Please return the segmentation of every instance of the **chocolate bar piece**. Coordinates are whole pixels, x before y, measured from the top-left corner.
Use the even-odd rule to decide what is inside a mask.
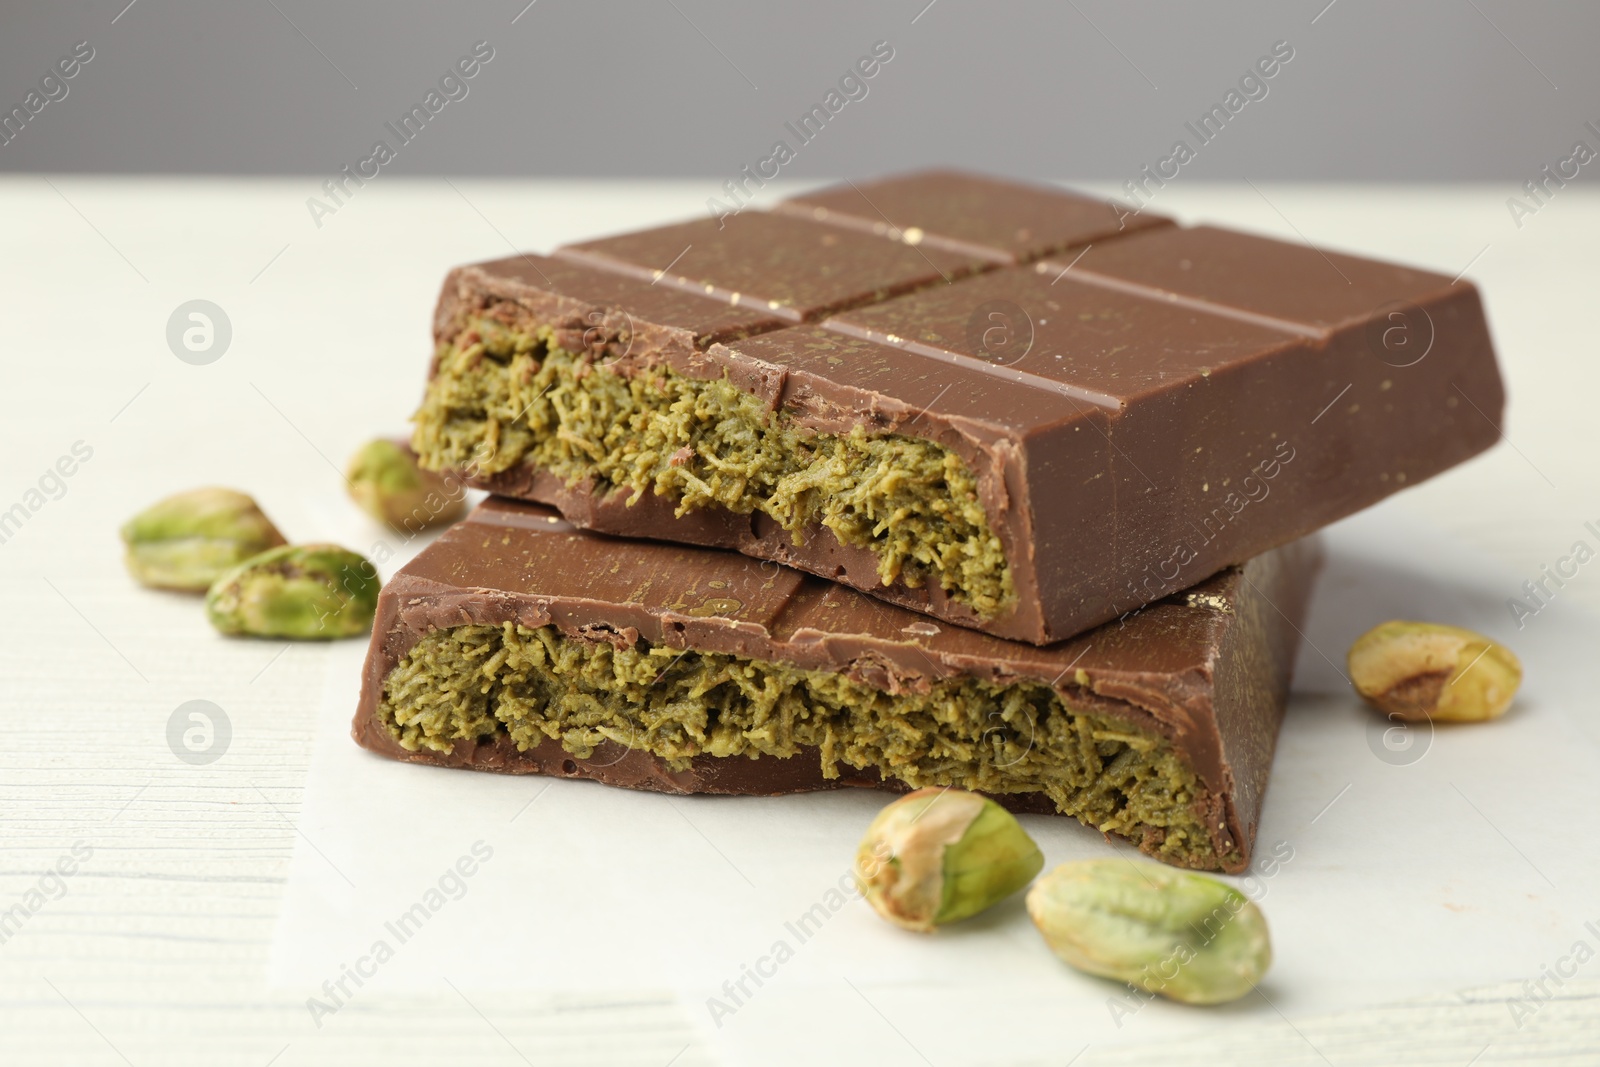
[[[1044,649],[954,627],[809,575],[721,550],[616,539],[580,530],[547,507],[492,497],[403,568],[382,591],[353,732],[360,745],[394,759],[480,770],[557,775],[659,792],[770,795],[844,787],[953,786],[985,792],[1016,811],[1071,815],[1176,866],[1239,871],[1249,859],[1318,551],[1310,542],[1296,542],[1065,643]]]
[[[555,505],[574,523],[605,532],[724,547],[810,571],[945,621],[1037,644],[1060,640],[1297,538],[1466,459],[1497,441],[1504,395],[1476,289],[1439,275],[1253,236],[1118,213],[1085,197],[939,172],[867,183],[800,198],[779,212],[741,214],[590,242],[557,252],[459,268],[447,279],[436,319],[437,356],[413,441],[427,466],[464,468],[477,487]]]

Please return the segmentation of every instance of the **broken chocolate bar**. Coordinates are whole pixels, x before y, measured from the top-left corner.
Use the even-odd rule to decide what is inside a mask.
[[[799,198],[778,211],[699,221],[458,269],[447,278],[435,321],[436,357],[413,441],[426,466],[463,468],[479,488],[554,505],[584,528],[734,549],[821,575],[948,622],[1042,645],[1065,638],[1299,537],[1464,460],[1498,441],[1503,392],[1478,295],[1469,282],[1299,245],[1114,211],[1096,200],[989,179],[938,173],[852,185]]]
[[[580,530],[546,507],[492,497],[403,568],[383,589],[353,730],[358,743],[390,758],[452,767],[573,777],[659,792],[771,795],[853,786],[891,789],[947,785],[984,792],[1015,811],[1064,814],[1130,840],[1159,860],[1200,869],[1243,870],[1249,859],[1318,551],[1307,541],[1281,548],[1125,618],[1047,649],[953,627],[800,572],[715,549],[612,538]]]

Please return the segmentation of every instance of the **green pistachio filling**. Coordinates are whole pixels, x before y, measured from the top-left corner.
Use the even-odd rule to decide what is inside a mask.
[[[428,469],[470,468],[489,476],[529,462],[574,484],[593,477],[598,493],[631,489],[633,502],[648,491],[675,501],[678,516],[706,506],[769,515],[799,543],[808,527],[820,523],[844,543],[869,549],[877,556],[879,580],[917,588],[931,581],[986,620],[1008,608],[1016,597],[1004,552],[978,497],[976,479],[960,457],[932,441],[896,435],[809,433],[725,379],[701,381],[660,366],[627,375],[552,344],[549,328],[523,332],[482,317],[470,319],[439,352],[439,367],[417,415],[413,446]]]
[[[1130,837],[1148,853],[1185,866],[1214,870],[1221,865],[1194,804],[1200,788],[1193,771],[1164,739],[1102,713],[1071,708],[1052,687],[1031,680],[998,685],[972,678],[936,680],[926,692],[886,692],[836,674],[711,652],[690,652],[641,644],[625,648],[567,637],[553,627],[528,628],[509,622],[502,626],[466,625],[429,632],[386,678],[379,714],[404,749],[440,752],[504,732],[523,752],[551,738],[577,758],[587,758],[606,739],[662,758],[682,770],[692,756],[804,758],[801,750],[819,751],[825,778],[838,778],[840,765],[877,771],[913,786],[949,786],[993,794],[1042,792],[1060,811],[1102,831]]]

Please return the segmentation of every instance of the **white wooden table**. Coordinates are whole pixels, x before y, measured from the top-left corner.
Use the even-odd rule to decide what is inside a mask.
[[[292,538],[310,539],[342,503],[337,468],[358,443],[377,432],[400,431],[420,394],[435,287],[447,265],[699,213],[713,184],[374,182],[317,227],[304,206],[316,182],[103,180],[0,178],[1,511],[14,516],[0,543],[0,725],[0,1064],[229,1065],[503,1063],[690,1065],[715,1061],[670,993],[612,1003],[511,994],[358,999],[324,1030],[308,1027],[303,991],[270,989],[265,968],[292,850],[325,648],[210,639],[193,600],[138,590],[122,573],[116,530],[122,520],[165,492],[211,483],[252,491]],[[1594,404],[1600,385],[1593,306],[1600,287],[1600,198],[1573,186],[1517,229],[1504,206],[1512,187],[1402,188],[1215,187],[1172,185],[1159,209],[1471,275],[1483,285],[1512,396],[1509,442],[1475,463],[1395,499],[1532,578],[1600,515]],[[1597,1063],[1600,1053],[1600,963],[1589,963],[1518,1029],[1507,1006],[1520,981],[1320,1018],[1243,1024],[1220,1038],[1085,1050],[1078,1065],[1139,1063],[1342,1064]],[[169,317],[197,298],[223,308],[233,333],[225,353],[205,366],[179,360],[167,342]],[[175,708],[197,698],[224,707],[232,735],[214,763],[183,762],[167,739]],[[1561,589],[1563,601],[1600,611],[1600,563]]]

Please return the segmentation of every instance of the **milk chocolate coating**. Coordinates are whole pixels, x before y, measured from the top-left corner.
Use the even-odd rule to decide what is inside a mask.
[[[807,431],[843,433],[855,428],[932,440],[959,455],[974,474],[990,525],[1001,541],[1017,596],[1011,606],[986,619],[930,581],[919,587],[880,581],[876,555],[815,527],[800,542],[765,516],[704,507],[676,517],[674,500],[565,482],[527,463],[472,482],[495,493],[555,504],[571,521],[598,531],[722,547],[807,570],[947,622],[1041,645],[1064,639],[1287,543],[1469,458],[1499,440],[1504,393],[1476,288],[1437,274],[1210,227],[1180,228],[1158,218],[1123,217],[1096,200],[988,179],[935,171],[804,196],[774,215],[753,212],[594,241],[557,252],[459,268],[447,279],[437,318],[440,340],[463,311],[490,298],[512,300],[534,315],[555,315],[559,334],[581,342],[586,323],[625,323],[607,349],[609,365],[627,375],[661,363],[694,378],[728,378]]]
[[[925,250],[846,229],[818,225],[802,218],[753,211],[719,220],[704,219],[565,246],[558,254],[563,258],[638,277],[651,284],[683,289],[729,305],[762,308],[790,322],[813,321],[835,311],[877,301],[932,284],[948,282],[987,267],[987,257],[972,250],[933,248]]]
[[[906,788],[867,769],[826,780],[817,752],[787,758],[697,757],[682,771],[647,753],[608,742],[582,760],[551,740],[521,752],[506,733],[457,743],[450,753],[400,747],[379,714],[386,677],[421,637],[433,629],[514,622],[530,628],[553,625],[570,637],[733,654],[806,669],[833,671],[886,691],[924,686],[934,679],[973,676],[1002,684],[1028,678],[1056,688],[1072,708],[1118,717],[1135,729],[1168,739],[1202,786],[1194,804],[1219,855],[1241,870],[1254,839],[1304,612],[1320,554],[1312,542],[1297,542],[1211,578],[1191,591],[1047,649],[931,622],[926,617],[821,579],[729,552],[657,542],[619,540],[580,530],[547,507],[491,497],[401,570],[382,590],[353,730],[357,743],[389,758],[460,768],[593,779],[611,785],[670,793],[772,795],[846,787]],[[1041,794],[1006,794],[995,798],[1015,811],[1052,813],[1055,806]]]
[[[1099,199],[1066,193],[1058,189],[996,180],[955,171],[932,170],[871,181],[851,182],[788,199],[774,206],[775,211],[889,237],[924,248],[937,248],[974,255],[999,264],[1025,263],[1050,254],[1106,240],[1137,230],[1171,225],[1171,220],[1152,213],[1137,213]]]

